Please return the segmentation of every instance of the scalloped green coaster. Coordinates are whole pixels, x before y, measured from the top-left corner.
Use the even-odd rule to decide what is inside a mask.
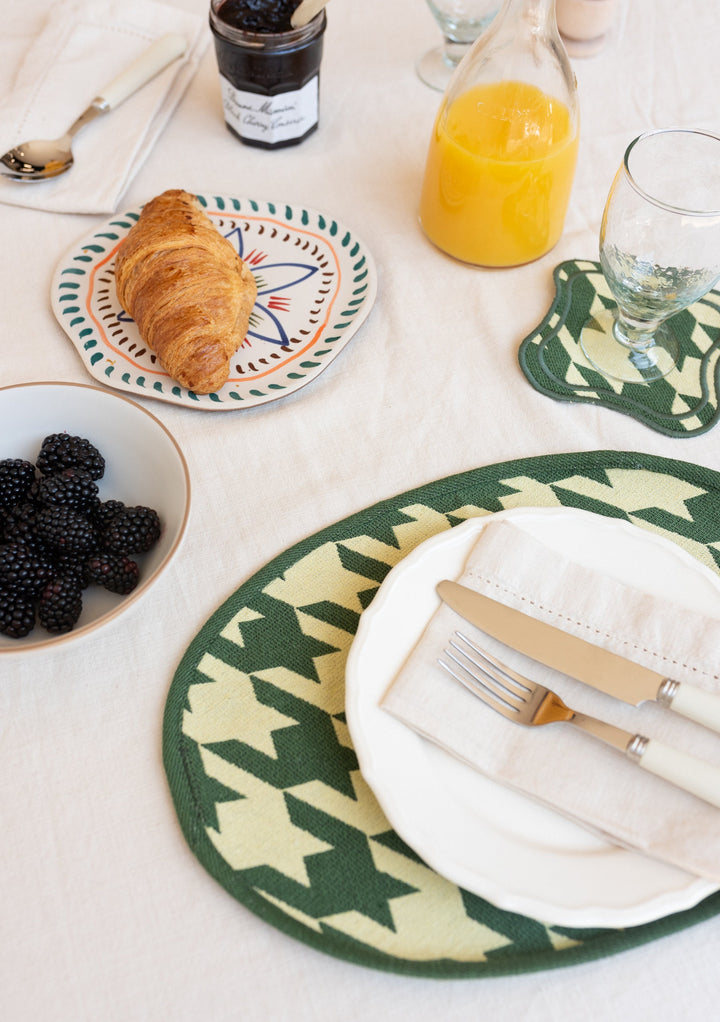
[[[583,260],[567,260],[554,269],[556,296],[546,316],[536,329],[522,341],[519,351],[519,361],[524,374],[535,389],[557,400],[597,404],[629,415],[655,430],[672,437],[693,437],[714,427],[720,413],[718,393],[718,360],[720,356],[720,293],[714,291],[673,318],[681,346],[681,356],[677,367],[663,379],[649,383],[626,383],[604,377],[590,365],[579,345],[580,333],[587,319],[604,309],[613,307],[614,302],[598,262]]]

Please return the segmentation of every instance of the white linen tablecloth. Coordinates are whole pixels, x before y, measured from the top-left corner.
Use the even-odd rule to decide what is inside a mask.
[[[451,473],[522,456],[604,448],[638,451],[692,461],[720,471],[720,431],[687,440],[671,440],[618,413],[587,405],[553,403],[530,388],[517,365],[517,344],[542,319],[553,296],[552,268],[564,258],[597,258],[597,238],[604,199],[627,142],[645,128],[674,124],[719,129],[716,8],[699,0],[632,0],[621,39],[595,59],[575,62],[583,117],[579,164],[565,232],[555,251],[533,264],[508,271],[484,271],[456,264],[423,240],[415,212],[427,141],[440,97],[418,81],[413,63],[440,35],[424,0],[334,0],[329,9],[322,73],[320,129],[298,148],[272,152],[244,147],[224,128],[214,52],[209,46],[189,89],[123,199],[129,207],[171,186],[216,195],[258,196],[326,210],[358,231],[376,257],[380,294],[371,316],[344,352],[317,380],[288,399],[253,410],[206,414],[146,400],[179,441],[189,463],[194,495],[189,538],[172,568],[120,623],[57,652],[0,660],[0,1017],[11,1022],[137,1022],[141,1020],[364,1020],[505,1019],[514,1021],[715,1018],[719,997],[720,926],[717,919],[612,958],[546,973],[488,980],[429,981],[373,972],[327,957],[288,938],[238,905],[198,864],[180,834],[162,767],[160,741],[165,696],[181,654],[208,616],[247,577],[287,546],[378,500]],[[0,381],[91,380],[49,308],[49,282],[58,259],[86,230],[90,218],[3,206],[0,218],[1,330]],[[47,1],[1,0],[0,93],[9,91],[23,55],[45,18]],[[189,12],[204,13],[207,0],[167,0]]]

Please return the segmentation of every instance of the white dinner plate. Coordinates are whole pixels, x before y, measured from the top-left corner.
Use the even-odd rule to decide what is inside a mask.
[[[638,925],[693,906],[717,889],[711,882],[609,842],[521,794],[492,781],[417,734],[379,707],[383,696],[440,603],[434,588],[442,578],[458,578],[481,531],[491,520],[507,519],[567,556],[652,592],[669,594],[688,607],[720,615],[720,578],[672,541],[623,521],[571,508],[521,508],[470,520],[421,544],[389,573],[361,620],[345,669],[347,721],[363,774],[396,832],[428,865],[454,883],[504,909],[558,925],[578,927],[624,927]]]

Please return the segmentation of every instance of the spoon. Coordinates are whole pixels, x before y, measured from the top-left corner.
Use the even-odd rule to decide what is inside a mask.
[[[34,181],[54,177],[68,170],[73,164],[71,145],[73,136],[89,122],[115,108],[168,65],[184,53],[187,45],[186,39],[178,33],[169,33],[159,38],[123,72],[118,75],[74,122],[63,136],[55,140],[35,140],[24,142],[12,148],[0,158],[0,173],[18,181]]]
[[[295,29],[302,27],[310,22],[327,4],[329,0],[302,0],[291,16],[291,26]]]

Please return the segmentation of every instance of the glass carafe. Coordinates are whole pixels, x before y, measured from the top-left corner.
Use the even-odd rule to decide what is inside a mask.
[[[427,236],[441,249],[466,263],[497,267],[519,265],[541,257],[557,243],[563,229],[577,158],[579,122],[576,81],[557,29],[554,0],[504,0],[501,11],[458,66],[443,98],[432,132],[421,196],[420,221]]]

